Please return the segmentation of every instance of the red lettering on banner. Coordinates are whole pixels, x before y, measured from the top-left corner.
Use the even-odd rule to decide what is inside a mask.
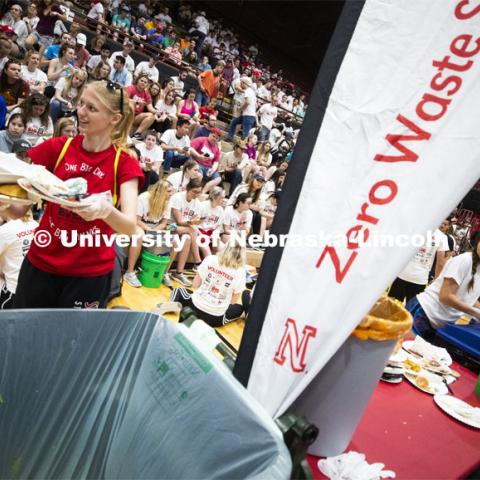
[[[384,205],[390,203],[396,196],[398,192],[398,187],[396,183],[392,180],[387,179],[378,182],[373,185],[369,192],[369,199],[372,204],[380,205]],[[377,191],[382,187],[387,187],[390,191],[389,195],[384,198],[377,196]]]
[[[342,283],[344,278],[351,266],[353,262],[358,254],[358,252],[352,252],[349,257],[342,270],[340,264],[340,260],[337,253],[335,247],[331,246],[326,246],[323,251],[318,261],[317,260],[316,268],[320,268],[323,261],[328,253],[335,269],[335,278],[337,283]]]
[[[468,51],[467,48],[472,39],[471,35],[464,34],[458,36],[451,42],[450,47],[451,52],[460,57],[467,58],[477,54],[480,50],[480,39],[476,39],[475,42],[477,46],[472,50]]]
[[[469,11],[465,11],[464,7],[470,4],[470,0],[462,0],[457,6],[455,9],[455,15],[458,19],[463,20],[469,19],[476,15],[476,14],[480,13],[480,5],[478,5],[471,10]]]
[[[305,361],[305,357],[310,339],[316,336],[317,329],[313,326],[307,325],[303,328],[302,336],[300,340],[295,320],[290,318],[288,318],[285,323],[285,329],[275,354],[274,359],[275,362],[280,365],[284,365],[288,355],[290,362],[290,366],[293,372],[300,372],[304,371],[306,366]]]
[[[447,87],[451,82],[454,86],[449,90],[446,91],[447,95],[453,95],[458,91],[462,84],[462,79],[458,76],[450,76],[444,79],[442,77],[442,72],[438,72],[432,79],[430,86],[433,90],[437,91],[441,91]],[[442,81],[438,82],[439,79],[442,79]]]
[[[416,113],[422,120],[427,121],[435,121],[441,118],[447,111],[448,106],[452,101],[449,99],[445,99],[428,93],[424,94],[421,100],[417,105],[416,109]],[[429,113],[424,109],[427,104],[433,105],[435,109],[440,110],[436,112]]]
[[[397,120],[410,130],[416,134],[414,135],[388,134],[385,139],[396,149],[404,154],[401,156],[395,156],[379,154],[375,155],[374,159],[375,161],[390,162],[396,162],[405,161],[414,162],[418,159],[418,155],[399,142],[406,141],[422,141],[430,138],[431,134],[423,130],[414,123],[399,113]]]

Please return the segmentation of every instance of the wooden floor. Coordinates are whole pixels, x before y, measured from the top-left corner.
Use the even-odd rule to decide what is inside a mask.
[[[162,284],[159,288],[147,288],[143,287],[137,288],[132,287],[124,281],[122,289],[122,295],[112,300],[109,304],[109,308],[123,306],[132,310],[147,311],[151,311],[159,303],[165,302],[169,301],[171,290]],[[216,329],[218,334],[236,350],[238,350],[243,332],[245,320],[241,319]],[[167,314],[164,316],[174,322],[178,322],[178,315],[174,314]],[[174,282],[174,286],[181,286],[181,285]]]

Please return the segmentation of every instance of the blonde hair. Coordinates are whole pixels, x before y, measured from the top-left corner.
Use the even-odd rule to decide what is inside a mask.
[[[232,245],[228,243],[222,252],[218,254],[219,264],[225,267],[230,268],[238,269],[244,267],[246,263],[246,247],[236,244]]]
[[[172,186],[168,181],[164,180],[160,180],[154,184],[150,185],[148,189],[149,195],[148,203],[149,205],[149,209],[148,213],[150,217],[162,219],[167,212],[168,205],[168,201],[166,193],[168,189]]]
[[[76,96],[73,100],[73,103],[76,105],[85,87],[87,77],[87,73],[83,70],[79,69],[75,69],[71,75],[67,79],[65,83],[65,87],[62,93],[62,94],[70,92],[70,90],[75,87],[73,87],[73,81],[74,77],[82,76],[83,78],[83,84],[78,88],[78,92]]]
[[[134,118],[134,111],[132,103],[126,92],[123,90],[123,102],[122,106],[123,114],[120,108],[121,95],[120,88],[107,88],[107,82],[103,81],[94,81],[87,86],[88,89],[91,89],[108,110],[113,113],[122,113],[122,115],[122,120],[112,129],[111,138],[112,144],[118,148],[120,148],[136,158],[138,157],[133,150],[127,148],[127,142],[128,136],[133,124]]]
[[[58,137],[62,136],[62,131],[65,127],[70,125],[76,127],[76,125],[73,119],[69,117],[61,117],[56,123],[54,128],[53,137]]]

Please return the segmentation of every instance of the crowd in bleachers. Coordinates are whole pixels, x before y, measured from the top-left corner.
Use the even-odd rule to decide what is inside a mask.
[[[72,3],[43,0],[37,3],[13,0],[8,2],[0,23],[0,152],[13,154],[28,163],[30,149],[51,138],[75,138],[79,132],[78,110],[86,86],[104,82],[109,91],[121,91],[120,105],[129,98],[134,118],[124,146],[135,152],[145,179],[137,204],[137,234],[173,231],[187,239],[176,257],[176,268],[165,275],[164,284],[172,286],[172,279],[189,288],[192,282],[183,274],[189,258],[199,269],[203,259],[217,251],[209,242],[200,248],[195,240],[197,236],[218,237],[225,244],[234,231],[263,235],[271,227],[299,129],[299,121],[305,114],[305,96],[295,93],[279,74],[258,63],[258,47],[244,49],[235,34],[217,21],[210,22],[203,11],[195,12],[185,3],[176,10],[174,24],[168,8],[147,0],[134,5],[116,0],[96,0],[84,6],[86,17]],[[20,220],[8,220],[1,228],[33,231],[32,226],[43,212],[36,210],[34,221],[30,211]],[[125,278],[131,286],[141,286],[134,270],[142,250],[131,246]],[[2,308],[11,305],[16,286],[15,273],[5,277]],[[160,65],[164,61],[180,66],[177,75],[162,78]],[[144,61],[134,61],[132,52],[146,53]],[[15,269],[18,276],[23,257],[16,256]],[[218,119],[227,110],[224,105],[231,106],[230,116]],[[11,245],[1,242],[2,255]]]

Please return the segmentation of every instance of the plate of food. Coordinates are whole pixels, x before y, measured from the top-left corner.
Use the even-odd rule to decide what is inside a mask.
[[[448,393],[448,389],[441,377],[437,375],[424,370],[419,373],[420,374],[414,375],[405,372],[404,377],[413,385],[420,390],[431,395],[434,395],[438,394],[442,395]]]
[[[28,193],[16,183],[18,182],[16,181],[12,183],[4,183],[0,184],[0,200],[5,203],[21,205],[30,205],[35,202],[28,198]]]
[[[422,366],[420,362],[415,360],[411,357],[407,357],[402,363],[403,368],[404,368],[406,373],[407,373],[414,376],[418,375],[422,370]]]
[[[69,191],[67,187],[62,193],[57,193],[53,194],[51,189],[48,188],[44,185],[40,185],[39,182],[35,182],[35,185],[30,181],[24,178],[16,181],[24,190],[32,195],[35,195],[49,202],[68,207],[77,207],[82,205],[81,200],[89,194],[80,194],[75,190]]]
[[[453,396],[436,394],[433,399],[440,409],[457,420],[472,427],[480,429],[480,408],[471,405]]]

